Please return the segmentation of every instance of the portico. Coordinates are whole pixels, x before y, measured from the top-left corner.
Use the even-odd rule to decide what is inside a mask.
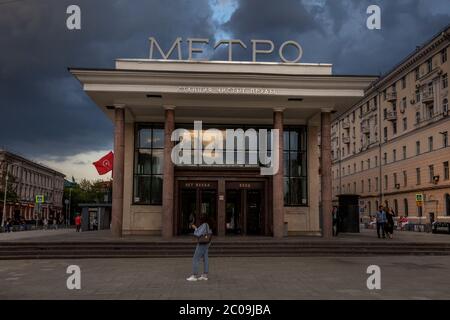
[[[159,234],[166,238],[185,233],[187,226],[201,214],[206,214],[211,219],[214,232],[219,235],[251,234],[268,235],[279,238],[289,235],[311,234],[331,237],[331,209],[331,174],[330,129],[331,113],[343,110],[363,97],[364,90],[376,78],[367,76],[333,76],[331,64],[319,64],[234,62],[214,62],[118,59],[114,70],[74,69],[69,70],[81,83],[85,91],[115,124],[113,204],[112,214],[113,230],[118,237],[124,234]],[[279,154],[279,170],[273,175],[261,175],[259,166],[248,163],[232,165],[208,165],[204,163],[193,165],[178,165],[171,162],[171,153],[175,142],[170,140],[174,129],[183,128],[192,131],[193,121],[202,121],[205,130],[212,128],[223,131],[230,128],[279,130],[278,148],[269,152]],[[247,160],[252,152],[245,148]]]

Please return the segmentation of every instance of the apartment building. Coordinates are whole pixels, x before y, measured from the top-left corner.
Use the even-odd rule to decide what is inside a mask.
[[[333,197],[335,202],[340,194],[360,194],[360,207],[363,220],[374,214],[379,204],[387,204],[395,210],[399,216],[408,216],[411,223],[418,224],[429,223],[430,219],[450,222],[450,190],[449,167],[450,157],[449,136],[450,128],[448,75],[450,74],[449,50],[450,38],[450,26],[448,26],[429,41],[421,46],[368,88],[363,99],[343,113],[336,115],[332,123]],[[424,200],[421,206],[416,203],[416,195],[422,195]]]
[[[6,202],[5,219],[10,218],[16,220],[22,217],[26,220],[34,220],[39,214],[40,218],[45,218],[58,217],[62,212],[63,203],[62,203],[64,184],[64,174],[15,154],[4,150],[0,150],[0,188],[2,195],[5,188],[5,182],[6,172],[8,172],[8,197]],[[38,195],[44,195],[44,202],[39,206],[40,214],[34,198]],[[3,196],[0,200],[0,219],[3,214]],[[11,199],[11,194],[15,195],[14,200]]]

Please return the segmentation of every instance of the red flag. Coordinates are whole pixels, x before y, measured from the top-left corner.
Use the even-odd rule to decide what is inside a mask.
[[[99,175],[103,175],[107,173],[113,169],[113,167],[114,155],[112,151],[106,155],[102,157],[102,158],[92,164],[96,167],[96,168],[99,174]]]

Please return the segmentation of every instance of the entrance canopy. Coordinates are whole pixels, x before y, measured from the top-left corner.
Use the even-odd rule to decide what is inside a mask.
[[[311,64],[289,63],[202,61],[118,59],[115,69],[91,69],[69,68],[70,72],[80,81],[85,91],[92,99],[110,118],[114,119],[114,106],[126,105],[126,122],[164,120],[163,106],[177,106],[177,122],[186,122],[191,123],[195,120],[201,120],[213,123],[272,123],[273,108],[284,108],[285,123],[304,123],[320,119],[319,115],[321,110],[335,111],[339,112],[346,109],[364,96],[364,90],[378,77],[370,76],[340,76],[332,75],[332,66],[328,64]]]

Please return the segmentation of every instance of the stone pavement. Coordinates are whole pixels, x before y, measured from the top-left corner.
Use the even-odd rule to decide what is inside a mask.
[[[75,232],[75,229],[69,228],[60,228],[62,229],[34,230],[24,231],[20,231],[5,233],[0,233],[0,242],[3,241],[29,240],[34,241],[32,240],[51,239],[62,239],[66,238],[66,235]]]
[[[110,230],[91,231],[83,232],[77,232],[73,229],[44,230],[28,231],[5,233],[0,233],[0,241],[18,241],[22,242],[37,241],[103,241],[159,241],[163,238],[156,236],[125,236],[121,238],[112,237]],[[394,232],[394,239],[378,239],[375,230],[369,229],[362,229],[360,233],[350,234],[341,233],[338,237],[333,238],[333,241],[354,241],[358,242],[367,241],[374,241],[378,242],[382,241],[391,242],[431,242],[450,243],[450,234],[435,234],[423,232],[399,231]],[[263,237],[251,236],[247,237],[239,236],[228,236],[226,237],[214,237],[215,241],[220,240],[233,241],[246,239],[251,240],[263,241],[268,240],[272,241],[273,237]],[[322,241],[322,237],[312,236],[287,237],[282,240],[303,241]],[[170,241],[192,241],[191,237],[187,236],[175,237]]]
[[[30,260],[0,261],[0,300],[9,299],[450,299],[450,257],[419,257],[415,256],[397,257],[389,257],[385,257],[285,258],[210,258],[210,277],[209,281],[188,282],[184,279],[189,275],[192,260],[188,258],[140,259],[104,259],[62,260]],[[65,271],[72,263],[81,267],[81,290],[67,290],[66,281],[69,275]],[[381,290],[368,290],[366,286],[368,275],[366,271],[368,266],[374,264],[381,267]]]

